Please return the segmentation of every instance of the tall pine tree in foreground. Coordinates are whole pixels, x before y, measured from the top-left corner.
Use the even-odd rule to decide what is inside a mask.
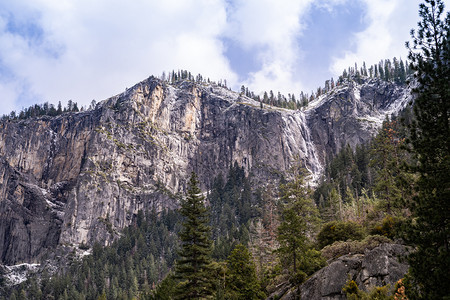
[[[410,288],[408,292],[410,298],[429,299],[441,299],[450,295],[450,192],[450,44],[450,36],[449,32],[450,22],[450,13],[444,19],[444,6],[442,0],[425,0],[425,4],[420,5],[419,13],[422,19],[418,26],[418,30],[411,32],[413,43],[406,45],[410,51],[411,68],[415,71],[417,86],[414,90],[416,96],[414,110],[416,120],[412,123],[410,142],[412,152],[415,156],[417,163],[412,169],[418,174],[417,191],[411,206],[413,218],[405,237],[416,249],[409,257],[410,269],[409,274]]]
[[[304,186],[303,179],[303,169],[294,170],[294,179],[280,187],[281,192],[280,196],[283,206],[281,214],[281,222],[277,230],[277,239],[280,245],[277,251],[284,268],[289,271],[290,278],[293,283],[298,284],[304,281],[308,275],[320,268],[322,264],[319,253],[313,250],[309,238],[315,230],[319,222],[318,211],[310,195],[309,189]]]
[[[187,197],[182,201],[180,212],[185,219],[183,223],[183,228],[179,235],[181,242],[181,249],[179,253],[180,258],[177,262],[175,276],[180,282],[177,288],[176,299],[203,299],[212,295],[213,284],[211,276],[212,270],[211,248],[212,244],[210,237],[211,231],[208,225],[209,221],[208,210],[205,206],[204,199],[201,192],[196,174],[192,173],[189,184]]]

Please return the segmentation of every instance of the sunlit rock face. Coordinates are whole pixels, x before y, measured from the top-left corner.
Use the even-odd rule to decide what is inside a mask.
[[[184,193],[189,175],[194,170],[199,176],[202,188],[205,192],[219,173],[226,174],[231,164],[238,163],[250,175],[255,187],[277,180],[294,164],[301,163],[309,170],[312,183],[320,177],[325,159],[339,150],[342,144],[348,143],[352,146],[367,141],[376,131],[387,114],[395,112],[408,101],[408,91],[393,84],[371,81],[361,85],[351,83],[340,87],[314,101],[309,107],[301,111],[294,111],[265,106],[261,110],[260,103],[218,85],[184,82],[172,85],[151,77],[120,94],[98,104],[94,110],[18,121],[0,121],[0,260],[7,264],[36,261],[56,245],[76,246],[82,243],[92,244],[95,240],[107,245],[116,237],[122,228],[132,223],[139,209],[177,208],[179,196]]]

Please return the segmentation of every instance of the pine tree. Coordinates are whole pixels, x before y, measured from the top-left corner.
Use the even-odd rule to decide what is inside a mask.
[[[392,75],[391,72],[391,64],[389,59],[388,59],[386,60],[385,61],[384,67],[385,69],[385,79],[386,81],[390,81]]]
[[[385,210],[388,214],[392,214],[397,209],[403,207],[402,199],[404,199],[400,182],[403,176],[400,168],[402,160],[400,148],[402,144],[402,140],[399,135],[396,121],[391,121],[387,117],[372,143],[371,160],[370,165],[375,172],[374,190],[380,199]]]
[[[417,192],[411,207],[413,218],[405,237],[417,249],[409,257],[410,269],[409,273],[410,287],[407,291],[410,298],[441,299],[450,294],[450,220],[450,105],[450,14],[444,19],[444,5],[442,0],[425,0],[425,4],[420,4],[419,14],[422,18],[417,31],[412,30],[411,35],[413,39],[412,45],[407,43],[411,65],[411,69],[415,71],[415,76],[418,86],[413,90],[416,95],[414,108],[415,120],[411,126],[410,146],[418,162],[412,169],[418,173]]]
[[[62,112],[62,106],[61,101],[59,101],[57,107],[57,114],[61,114]]]
[[[227,295],[226,295],[228,299],[263,299],[265,295],[262,293],[260,285],[256,275],[256,268],[251,254],[247,248],[241,244],[237,244],[227,259],[226,285]]]
[[[300,171],[296,172],[294,180],[286,184],[281,186],[281,199],[285,205],[281,215],[282,220],[278,228],[278,233],[277,238],[280,245],[278,252],[287,269],[291,271],[295,282],[298,283],[302,281],[306,275],[303,271],[302,268],[308,258],[306,254],[309,248],[309,243],[308,236],[311,236],[318,222],[318,212],[313,201],[310,197],[308,189],[303,186],[303,178]]]
[[[212,295],[212,279],[210,275],[212,259],[211,258],[212,243],[210,237],[210,232],[208,210],[205,206],[204,199],[201,193],[196,173],[192,173],[189,183],[188,193],[186,199],[182,201],[180,211],[181,215],[185,218],[182,229],[179,235],[181,242],[181,249],[179,253],[180,258],[177,262],[175,277],[180,280],[177,290],[177,299],[200,299]]]
[[[400,60],[400,62],[399,69],[400,67],[399,76],[399,80],[401,84],[404,84],[406,81],[406,74],[407,76],[405,66],[402,60]]]
[[[380,79],[384,80],[388,80],[385,78],[384,69],[384,62],[382,61],[380,61],[378,71],[379,69]]]

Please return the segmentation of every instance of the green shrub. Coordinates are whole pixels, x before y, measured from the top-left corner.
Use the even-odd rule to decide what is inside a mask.
[[[79,244],[78,248],[81,250],[88,250],[90,248],[89,245],[85,244],[87,243],[81,242],[83,243]]]
[[[330,245],[337,241],[360,240],[364,238],[365,234],[362,226],[354,222],[331,221],[333,222],[326,223],[321,230],[318,235],[318,243],[320,248]]]
[[[314,249],[308,249],[305,254],[300,264],[300,269],[305,272],[307,276],[311,275],[325,266],[326,266],[326,261],[324,257],[322,256],[321,252]]]
[[[378,235],[370,235],[365,238],[365,239],[361,241],[361,252],[358,253],[364,253],[364,250],[367,249],[371,250],[383,243],[392,243],[392,240],[384,236]]]
[[[339,257],[343,255],[350,254],[356,254],[358,253],[363,254],[366,248],[370,250],[374,248],[383,243],[388,243],[393,241],[384,236],[376,235],[366,237],[363,241],[339,241],[335,242],[331,245],[326,246],[321,250],[322,254],[327,260],[330,259]]]
[[[387,237],[391,239],[393,239],[399,236],[399,233],[404,220],[403,218],[388,215],[382,219],[381,222],[380,222],[374,225],[370,231],[371,234],[382,235]]]
[[[362,299],[375,300],[388,300],[392,299],[391,295],[390,294],[390,285],[386,285],[387,286],[378,287],[374,287],[367,295],[366,293],[367,297]]]
[[[358,299],[358,297],[361,293],[361,292],[358,287],[358,286],[354,280],[349,280],[345,286],[343,286],[342,290],[346,295],[348,300],[349,299]]]
[[[300,270],[299,270],[289,278],[289,281],[292,285],[297,286],[298,286],[303,283],[306,279],[308,277],[306,273]]]
[[[368,292],[363,292],[365,291],[360,290],[358,286],[354,280],[348,280],[345,286],[343,286],[342,291],[345,293],[348,300],[389,300],[393,298],[390,295],[390,285],[379,287],[375,287]]]

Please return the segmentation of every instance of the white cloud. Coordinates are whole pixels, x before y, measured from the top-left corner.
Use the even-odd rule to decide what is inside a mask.
[[[88,104],[92,99],[101,100],[117,93],[151,75],[159,75],[164,71],[181,68],[216,79],[227,78],[229,82],[237,79],[223,54],[224,49],[220,38],[226,26],[226,16],[225,5],[221,0],[213,1],[197,1],[193,0],[179,1],[127,1],[91,0],[73,1],[49,0],[33,1],[19,0],[13,5],[8,5],[9,14],[0,15],[3,25],[0,29],[0,49],[2,66],[10,71],[15,80],[29,87],[29,97],[38,96],[40,101],[56,102],[71,99],[82,104]],[[6,28],[7,18],[11,15],[23,21],[32,15],[34,24],[41,27],[44,33],[38,44],[31,43],[27,37],[17,33],[10,33]],[[16,107],[20,109],[23,104],[18,104],[20,93],[9,88],[9,93],[3,94],[3,98],[8,99],[8,103],[16,102]],[[0,80],[0,91],[8,88],[7,80]],[[1,108],[0,113],[7,113],[7,109]]]
[[[405,59],[407,58],[407,50],[405,47],[405,43],[409,38],[410,29],[415,28],[419,20],[418,13],[418,6],[421,0],[380,0],[376,1],[368,0],[363,0],[367,6],[366,16],[362,16],[367,19],[369,25],[365,30],[354,35],[353,43],[350,48],[343,56],[334,58],[334,62],[330,67],[330,71],[335,75],[340,75],[344,69],[357,63],[360,67],[364,60],[368,66],[377,63],[383,59],[390,59],[394,57]]]
[[[8,114],[10,112],[17,109],[14,102],[15,96],[19,93],[18,88],[13,84],[15,83],[7,82],[9,83],[0,84],[0,96],[1,110],[2,110],[4,114]]]
[[[56,102],[71,99],[85,105],[93,99],[99,101],[120,92],[150,75],[157,75],[173,69],[188,69],[194,74],[199,73],[214,80],[227,79],[229,86],[241,85],[226,56],[224,37],[232,40],[248,53],[254,53],[254,59],[259,65],[256,71],[250,73],[243,83],[256,92],[267,90],[279,91],[283,93],[298,92],[304,88],[299,76],[303,55],[299,39],[305,29],[301,22],[307,15],[312,4],[325,7],[331,11],[343,7],[348,0],[261,0],[137,0],[131,1],[109,0],[17,0],[0,2],[0,97],[1,101],[0,114],[42,101]],[[415,28],[418,18],[418,0],[359,0],[367,4],[366,18],[369,25],[364,31],[354,35],[353,42],[342,56],[334,58],[329,77],[340,74],[344,68],[365,61],[368,65],[394,56],[406,58],[405,41],[411,28]],[[8,24],[12,15],[18,24],[26,24],[25,29],[12,30]]]
[[[301,17],[307,10],[312,0],[295,1],[265,0],[239,0],[234,2],[229,14],[230,27],[227,33],[228,37],[238,42],[243,48],[255,51],[255,55],[261,66],[259,70],[251,73],[244,84],[248,86],[253,90],[260,92],[266,90],[280,91],[286,93],[301,89],[301,83],[296,80],[294,74],[301,55],[301,51],[297,44],[296,39],[302,30]]]

